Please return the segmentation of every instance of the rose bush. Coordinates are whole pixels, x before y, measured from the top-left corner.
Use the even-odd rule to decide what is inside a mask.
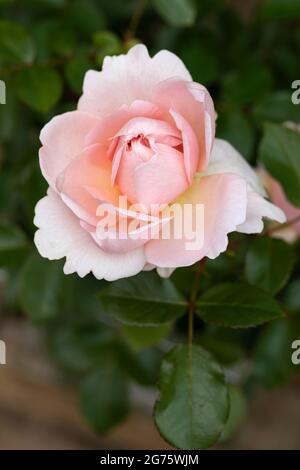
[[[158,387],[153,415],[161,437],[180,449],[204,449],[234,435],[249,409],[248,420],[254,419],[256,389],[282,386],[297,377],[300,368],[292,362],[296,352],[292,346],[300,336],[300,237],[291,243],[275,238],[288,229],[295,237],[297,221],[263,177],[264,189],[251,168],[262,168],[282,190],[281,196],[297,211],[300,207],[300,133],[296,131],[300,118],[296,75],[298,61],[300,8],[289,8],[289,2],[264,1],[251,10],[237,1],[143,0],[77,0],[73,2],[46,0],[39,2],[0,1],[0,69],[7,93],[5,105],[0,105],[0,218],[1,326],[17,328],[17,337],[27,339],[27,329],[36,325],[53,359],[77,391],[82,413],[96,432],[107,432],[123,420],[137,403],[134,387]],[[190,250],[190,236],[163,238],[164,231],[177,234],[184,225],[171,214],[173,206],[192,209],[189,222],[193,232],[199,206],[204,207],[205,223],[198,227],[199,243],[196,250]],[[259,440],[245,440],[243,447],[271,447],[274,428],[273,412],[261,424]],[[263,216],[283,220],[283,214],[269,203],[268,199],[286,213],[286,224],[268,223],[260,236],[237,233],[262,231]],[[151,440],[129,433],[130,447],[156,445]],[[31,221],[37,201],[37,243],[41,254],[57,262],[41,257],[32,241],[36,230]],[[277,430],[281,436],[280,401],[286,398],[284,388],[278,401]],[[282,442],[276,437],[272,445],[296,445],[287,434]],[[41,159],[42,175],[37,156],[40,145],[39,134],[43,125]],[[240,438],[221,445],[239,449]],[[148,45],[152,60],[144,46],[129,49],[140,41]],[[291,429],[295,429],[297,416],[291,416]],[[161,278],[180,265],[168,279]],[[34,373],[29,363],[24,372]]]
[[[172,53],[164,50],[150,58],[144,45],[136,45],[125,55],[106,57],[101,72],[91,70],[86,73],[82,96],[79,101],[77,110],[54,117],[41,131],[40,168],[49,185],[48,195],[36,205],[34,224],[38,227],[35,237],[35,243],[41,255],[52,260],[66,257],[64,272],[68,274],[76,272],[82,277],[91,272],[99,279],[113,280],[134,275],[141,271],[156,268],[161,276],[167,276],[175,267],[191,265],[204,257],[215,258],[228,247],[228,234],[234,231],[245,233],[257,233],[263,229],[263,216],[283,223],[285,217],[282,211],[266,200],[266,194],[256,174],[237,151],[226,141],[215,138],[215,113],[212,98],[204,86],[194,82],[181,60]],[[165,239],[151,236],[149,228],[156,224],[158,233],[165,224],[176,224],[178,220],[149,214],[150,205],[157,204],[165,207],[175,202],[181,204],[202,204],[204,208],[203,244],[195,249],[187,250],[185,237]],[[134,238],[130,230],[122,240],[115,235],[123,217],[137,220]],[[125,195],[130,203],[142,205],[143,210],[120,209],[118,198]],[[119,215],[117,221],[110,224],[103,237],[103,215],[105,211]]]

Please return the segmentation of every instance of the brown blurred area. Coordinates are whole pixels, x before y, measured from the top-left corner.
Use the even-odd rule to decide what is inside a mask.
[[[6,341],[7,349],[7,364],[0,367],[0,449],[127,449],[166,449],[170,448],[160,437],[153,423],[149,406],[142,406],[139,399],[127,421],[106,436],[96,436],[85,422],[78,409],[77,399],[73,389],[65,384],[60,374],[50,362],[44,349],[44,339],[38,330],[30,325],[26,320],[6,317],[0,324],[0,337]],[[228,449],[300,449],[300,410],[299,406],[300,388],[300,379],[276,391],[258,391],[250,406],[247,418],[232,440],[216,447]]]

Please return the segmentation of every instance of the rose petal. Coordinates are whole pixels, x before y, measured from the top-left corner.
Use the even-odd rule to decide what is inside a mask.
[[[42,256],[51,260],[67,257],[64,269],[65,274],[77,273],[82,278],[90,272],[98,279],[104,279],[111,281],[121,278],[131,276],[136,274],[142,270],[145,264],[144,249],[140,248],[133,250],[128,253],[117,253],[119,254],[106,253],[94,242],[90,234],[81,227],[78,220],[64,204],[56,193],[49,188],[48,195],[39,201],[35,209],[35,217],[34,222],[38,229],[35,235],[35,243],[41,255]]]
[[[62,193],[63,200],[76,215],[86,222],[93,225],[97,223],[96,212],[99,204],[93,195],[93,187],[96,192],[99,199],[110,202],[114,204],[118,202],[119,192],[117,188],[113,188],[110,181],[111,171],[111,163],[108,159],[105,150],[99,145],[94,145],[87,148],[65,168],[57,180],[57,190]]]
[[[227,141],[220,139],[215,139],[210,158],[209,166],[205,174],[213,174],[234,173],[243,177],[253,190],[263,196],[267,196],[261,181],[254,170],[233,146]]]
[[[260,233],[263,229],[264,226],[263,221],[263,217],[282,223],[286,222],[286,216],[282,210],[265,199],[259,194],[255,192],[248,188],[248,194],[247,211],[246,218],[245,222],[237,227],[237,231],[248,234],[255,233]]]
[[[83,94],[78,103],[78,109],[96,114],[99,116],[104,116],[118,110],[123,104],[130,104],[137,99],[140,100],[150,100],[154,86],[161,81],[172,77],[176,77],[185,80],[191,80],[191,76],[182,62],[177,56],[168,51],[161,51],[150,59],[147,49],[144,45],[136,45],[130,49],[126,55],[113,56],[113,57],[108,56],[104,59],[102,71],[98,72],[91,70],[86,73],[83,88]]]
[[[137,100],[130,105],[124,105],[116,111],[100,119],[97,124],[86,137],[86,144],[89,145],[97,143],[104,143],[116,135],[126,122],[135,117],[146,117],[154,119],[162,119],[162,114],[157,106],[147,101]]]
[[[184,191],[188,186],[188,182],[185,173],[182,154],[174,148],[161,144],[155,144],[155,154],[148,161],[144,162],[140,159],[139,155],[126,155],[121,161],[117,182],[123,194],[127,196],[132,203],[140,203],[149,206],[152,204],[166,204],[172,201]]]
[[[244,222],[246,216],[247,194],[245,181],[237,175],[229,174],[223,175],[213,175],[207,176],[195,181],[193,185],[179,200],[181,204],[192,204],[193,214],[193,220],[188,219],[189,223],[189,227],[196,219],[195,212],[196,208],[196,204],[203,204],[204,210],[204,224],[203,231],[204,239],[203,246],[192,250],[187,248],[188,238],[166,240],[162,239],[158,240],[152,240],[146,245],[145,250],[147,262],[160,267],[171,267],[188,266],[192,264],[206,256],[210,258],[215,258],[222,252],[226,250],[228,243],[228,234],[235,230],[237,226]]]
[[[51,187],[55,190],[55,182],[57,177],[66,167],[85,147],[85,139],[87,134],[98,122],[97,118],[89,114],[76,111],[63,114],[55,117],[48,123],[44,126],[40,134],[40,139],[43,145],[39,152],[41,172]]]
[[[192,180],[197,168],[199,156],[199,149],[197,139],[193,130],[191,126],[180,114],[175,111],[171,109],[170,113],[174,119],[177,127],[182,133],[182,137],[184,160],[185,170],[189,184],[191,184]]]
[[[204,171],[207,166],[212,142],[214,138],[214,130],[215,114],[212,101],[208,92],[205,88],[201,88],[202,92],[202,100],[199,98],[199,90],[195,98],[192,86],[194,82],[187,82],[180,80],[169,79],[158,84],[155,88],[153,94],[152,101],[166,111],[172,110],[172,114],[180,115],[182,119],[177,118],[179,127],[186,135],[186,142],[193,151],[188,155],[185,158],[190,160],[189,168],[193,170],[196,166],[195,162],[197,162],[199,171]],[[198,144],[197,155],[193,136],[196,136]],[[186,123],[183,129],[182,122],[189,123],[189,128]]]

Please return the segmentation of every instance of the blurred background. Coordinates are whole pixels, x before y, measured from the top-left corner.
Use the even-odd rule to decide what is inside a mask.
[[[0,104],[0,337],[7,344],[6,365],[0,365],[0,449],[30,448],[35,449],[61,448],[156,449],[169,448],[155,429],[151,415],[161,354],[186,331],[186,322],[180,321],[166,340],[167,329],[149,329],[142,334],[133,327],[120,327],[99,310],[95,295],[104,284],[89,276],[83,280],[73,276],[63,276],[61,262],[49,262],[39,257],[32,242],[35,229],[32,222],[35,203],[46,193],[47,185],[41,175],[38,163],[39,131],[53,115],[74,109],[81,93],[84,74],[89,68],[100,69],[104,56],[123,53],[138,42],[146,43],[151,55],[162,49],[172,50],[184,61],[194,79],[207,87],[213,97],[218,115],[217,135],[230,141],[251,164],[255,166],[264,122],[282,123],[286,121],[300,122],[300,107],[291,103],[292,82],[300,77],[300,0],[0,0],[0,79],[6,83],[6,104]],[[290,344],[300,330],[297,317],[300,313],[299,261],[297,260],[289,288],[281,294],[296,320],[288,324],[281,321],[253,330],[240,332],[198,325],[198,331],[205,345],[224,365],[229,376],[242,387],[233,391],[234,411],[227,434],[217,447],[236,449],[284,448],[300,449],[300,380],[297,368],[290,366]],[[242,248],[236,257],[228,252],[209,264],[202,288],[224,280],[242,276],[247,242],[242,238]],[[118,410],[108,410],[105,423],[97,421],[97,409],[105,406],[103,399],[116,389],[125,391]],[[171,279],[184,294],[188,288],[193,268],[176,270]],[[100,373],[106,367],[116,367],[116,374],[104,383]]]

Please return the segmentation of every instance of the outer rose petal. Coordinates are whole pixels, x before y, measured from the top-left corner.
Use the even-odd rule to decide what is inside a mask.
[[[55,182],[57,177],[76,156],[82,151],[85,146],[85,140],[86,136],[99,121],[96,117],[89,114],[77,111],[73,111],[56,116],[48,123],[44,126],[40,134],[40,139],[43,145],[39,152],[41,172],[51,187],[55,190]]]
[[[147,262],[159,267],[164,267],[169,268],[190,265],[206,256],[210,258],[215,258],[222,252],[226,250],[228,242],[227,234],[237,229],[235,228],[244,222],[246,215],[247,195],[245,182],[241,177],[231,174],[225,174],[221,175],[210,175],[194,181],[193,185],[180,199],[181,203],[200,204],[204,204],[204,243],[202,247],[197,250],[186,250],[186,239],[176,240],[152,240],[146,245],[145,250]]]
[[[94,187],[97,192],[97,199],[113,203],[117,203],[119,194],[117,188],[113,188],[110,181],[111,169],[111,163],[107,157],[105,150],[99,145],[94,145],[84,149],[84,150],[78,157],[73,159],[72,161],[59,176],[56,183],[56,187],[61,194],[64,201],[78,217],[90,224],[97,225],[96,211],[99,203],[95,198],[93,192]]]
[[[256,173],[241,155],[227,142],[221,139],[215,139],[207,172],[204,174],[234,173],[244,178],[248,185],[248,192],[247,215],[246,220],[236,230],[245,233],[258,233],[262,231],[263,227],[262,217],[266,217],[281,223],[286,220],[283,211],[266,200],[263,196],[267,196],[260,178]]]
[[[271,203],[255,192],[248,188],[248,194],[247,213],[245,222],[237,227],[237,231],[243,233],[251,234],[252,233],[260,233],[263,229],[264,224],[262,218],[265,217],[278,222],[282,223],[286,221],[285,213],[279,208]]]
[[[82,278],[90,272],[98,279],[105,279],[111,281],[121,278],[131,276],[136,274],[142,270],[145,264],[144,248],[138,248],[127,253],[119,254],[106,253],[97,246],[88,232],[81,228],[78,220],[64,204],[56,193],[49,187],[48,195],[39,201],[36,206],[34,223],[39,229],[35,235],[35,243],[41,256],[45,257],[51,260],[67,257],[64,269],[65,274],[70,274],[76,272]]]
[[[107,56],[104,60],[101,72],[91,70],[86,73],[83,88],[83,93],[78,105],[78,110],[87,111],[102,116],[109,114],[115,111],[125,104],[129,104],[136,100],[147,100],[151,98],[153,88],[158,82],[172,77],[176,77],[185,80],[191,80],[191,77],[183,63],[176,55],[168,51],[161,51],[150,59],[147,49],[144,45],[136,45],[125,55],[114,56],[112,57]]]
[[[269,175],[263,171],[262,176],[264,181],[266,182],[266,186],[269,192],[272,202],[282,209],[285,213],[288,220],[291,220],[300,217],[300,208],[295,206],[289,202],[279,182],[274,179]],[[289,242],[292,242],[300,236],[300,220],[291,226],[277,231],[273,233],[273,236],[284,239]]]
[[[254,191],[266,197],[266,194],[263,185],[257,174],[237,150],[228,142],[224,140],[216,138],[211,152],[208,169],[205,174],[234,173],[240,175],[249,185]]]

